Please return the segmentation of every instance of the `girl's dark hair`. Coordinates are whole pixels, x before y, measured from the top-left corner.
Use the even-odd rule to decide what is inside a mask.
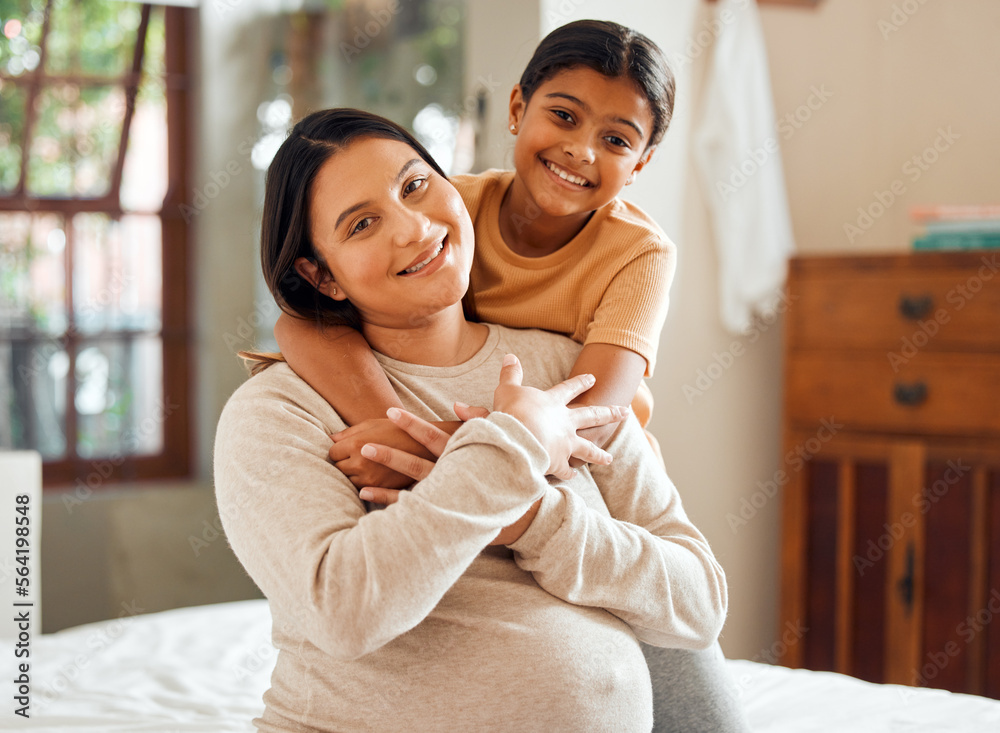
[[[329,274],[327,266],[313,244],[310,231],[310,205],[312,184],[321,167],[336,153],[360,138],[377,138],[393,140],[407,144],[442,177],[447,177],[424,147],[406,130],[392,121],[361,110],[341,108],[315,112],[299,121],[279,148],[267,171],[261,233],[261,264],[265,282],[280,307],[290,314],[326,325],[346,325],[360,329],[358,313],[349,302],[333,300],[320,292],[298,274],[294,265],[297,258],[306,257],[316,262],[321,272]]]
[[[540,42],[520,79],[521,94],[526,104],[538,87],[561,71],[578,66],[586,66],[609,78],[628,78],[640,88],[649,102],[653,119],[653,127],[647,147],[658,144],[666,130],[671,119],[675,94],[675,79],[664,55],[657,45],[644,35],[622,25],[608,21],[580,20],[561,26],[550,33]]]

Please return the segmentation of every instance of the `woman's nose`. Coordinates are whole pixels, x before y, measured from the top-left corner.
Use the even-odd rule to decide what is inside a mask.
[[[430,235],[432,227],[430,219],[421,211],[404,207],[400,208],[399,220],[395,232],[395,245],[405,247],[413,243],[425,241]]]

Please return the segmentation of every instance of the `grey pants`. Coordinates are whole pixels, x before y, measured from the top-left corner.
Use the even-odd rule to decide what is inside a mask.
[[[748,733],[751,729],[745,715],[736,684],[725,664],[723,653],[717,643],[707,649],[699,651],[659,648],[641,644],[648,664],[652,683],[654,710],[654,733]]]

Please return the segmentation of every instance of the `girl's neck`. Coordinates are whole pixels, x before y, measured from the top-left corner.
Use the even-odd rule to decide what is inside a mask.
[[[372,349],[399,361],[429,366],[454,366],[469,360],[482,348],[486,341],[488,330],[486,326],[466,321],[460,302],[413,324],[407,323],[401,326],[363,323],[362,332]]]
[[[592,215],[592,211],[565,216],[555,216],[544,213],[532,197],[516,174],[501,202],[499,220],[501,236],[509,248],[516,254],[527,257],[541,257],[555,252],[571,241],[584,227]]]

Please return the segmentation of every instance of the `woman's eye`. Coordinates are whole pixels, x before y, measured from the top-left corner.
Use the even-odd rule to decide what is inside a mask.
[[[427,182],[427,178],[417,178],[410,182],[404,187],[403,192],[404,196],[408,195],[422,188]]]
[[[351,230],[350,235],[354,235],[355,234],[363,231],[371,226],[373,221],[373,217],[366,217],[363,219],[358,221]]]

